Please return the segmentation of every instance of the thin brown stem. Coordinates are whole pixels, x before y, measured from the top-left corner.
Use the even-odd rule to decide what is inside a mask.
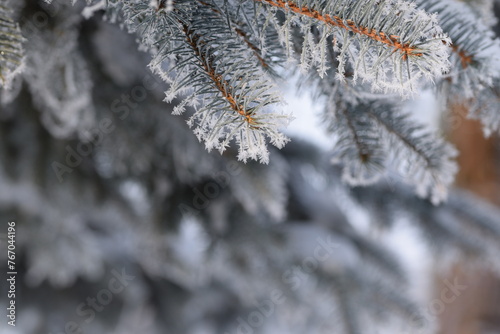
[[[461,64],[464,69],[468,67],[472,62],[473,60],[473,56],[466,53],[465,51],[461,50],[460,49],[457,45],[451,45],[451,47],[452,51],[456,53],[459,56]]]
[[[256,122],[252,117],[250,112],[246,111],[243,105],[237,103],[237,97],[231,91],[229,83],[220,74],[216,73],[214,64],[211,58],[207,57],[205,53],[201,52],[198,46],[200,42],[200,36],[190,29],[187,25],[183,24],[183,30],[186,36],[188,44],[189,44],[198,58],[205,71],[213,82],[222,95],[228,102],[233,110],[245,118],[245,121],[251,125],[255,126]]]
[[[280,8],[286,11],[291,11],[295,13],[310,17],[334,27],[338,27],[370,38],[373,40],[383,43],[392,47],[396,53],[396,51],[401,53],[403,60],[405,60],[410,56],[421,56],[423,55],[418,48],[412,46],[408,43],[401,42],[399,36],[393,35],[388,36],[383,32],[379,32],[373,29],[357,25],[353,20],[344,20],[337,16],[326,14],[322,14],[318,11],[305,6],[298,6],[297,4],[283,0],[255,0],[272,6]]]

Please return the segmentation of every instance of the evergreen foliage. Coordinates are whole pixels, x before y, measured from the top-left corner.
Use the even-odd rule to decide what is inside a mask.
[[[140,0],[34,1],[3,1],[0,7],[0,72],[3,77],[0,116],[0,221],[17,220],[21,296],[18,327],[22,333],[61,332],[87,298],[106,288],[114,270],[124,270],[135,279],[93,318],[75,314],[86,333],[237,333],[247,326],[256,333],[434,333],[436,317],[410,289],[416,281],[403,259],[404,250],[390,246],[388,234],[399,226],[411,226],[415,238],[444,266],[458,256],[500,271],[500,210],[455,189],[443,203],[456,171],[454,150],[442,137],[414,121],[405,100],[432,86],[443,101],[455,101],[460,95],[471,104],[471,116],[481,119],[490,131],[498,131],[498,42],[490,31],[494,21],[491,16],[485,25],[478,18],[493,1],[485,0],[478,5],[448,0],[418,0],[415,4],[396,0],[178,0]],[[278,87],[297,72],[323,107],[324,127],[335,140],[333,154],[298,140],[289,141],[282,131],[291,119]],[[283,303],[273,303],[273,311],[254,327],[249,317],[274,295],[281,291]],[[418,199],[401,179],[417,189]],[[10,333],[4,322],[0,322],[1,333]]]
[[[268,142],[281,149],[289,140],[282,132],[292,118],[283,108],[283,100],[277,88],[280,80],[276,75],[289,76],[288,64],[294,64],[322,89],[316,91],[325,97],[325,117],[333,121],[330,131],[340,139],[336,155],[345,167],[345,180],[354,185],[376,182],[390,168],[398,170],[406,181],[417,186],[417,194],[431,197],[436,204],[443,200],[456,170],[453,164],[454,150],[435,136],[421,134],[420,126],[410,126],[407,114],[399,112],[397,97],[377,92],[398,94],[403,97],[414,96],[422,87],[433,83],[443,88],[439,95],[451,99],[459,94],[468,99],[483,91],[492,89],[498,74],[498,43],[489,27],[484,25],[468,5],[438,0],[422,0],[414,4],[400,0],[343,1],[224,0],[198,1],[134,0],[112,1],[89,1],[84,13],[87,18],[101,9],[112,22],[119,22],[137,35],[142,49],[153,54],[148,67],[168,84],[165,101],[170,102],[179,97],[173,114],[183,114],[187,107],[194,110],[187,120],[197,137],[209,151],[214,148],[223,153],[233,140],[239,148],[238,158],[245,162],[249,159],[269,163]],[[469,116],[484,119],[486,131],[495,131],[499,122],[494,109],[497,101],[494,92],[486,93],[474,102]],[[363,110],[381,110],[386,109],[383,119]],[[405,168],[403,158],[411,156],[412,160]],[[365,94],[367,90],[375,92],[369,100]]]

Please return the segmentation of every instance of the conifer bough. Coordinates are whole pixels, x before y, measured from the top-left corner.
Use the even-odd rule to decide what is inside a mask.
[[[341,141],[336,150],[347,173],[346,181],[352,184],[374,183],[389,168],[388,157],[412,158],[413,165],[395,161],[397,168],[407,181],[416,185],[425,181],[425,190],[418,191],[439,203],[454,174],[453,150],[446,144],[413,128],[407,114],[399,111],[394,100],[376,103],[383,95],[366,100],[363,95],[369,90],[409,97],[418,91],[423,81],[434,82],[454,71],[448,59],[451,53],[457,54],[462,68],[466,68],[463,82],[477,83],[480,88],[493,80],[482,80],[475,66],[481,58],[474,54],[473,44],[465,45],[452,15],[445,13],[445,0],[419,0],[415,3],[399,0],[177,0],[87,0],[86,16],[103,8],[106,17],[124,23],[128,30],[137,34],[142,48],[151,51],[150,69],[169,84],[165,100],[169,102],[176,101],[173,114],[181,114],[189,110],[188,124],[208,150],[216,149],[222,152],[234,141],[239,147],[238,159],[245,161],[250,159],[269,162],[268,142],[280,148],[289,140],[282,132],[292,117],[280,108],[283,101],[276,84],[276,73],[285,74],[285,64],[294,63],[309,77],[321,83],[321,94],[330,105],[325,105],[326,119],[341,123],[329,125],[330,132]],[[388,105],[380,113],[385,119],[398,121],[381,124],[364,118],[380,108],[375,105]],[[446,32],[457,35],[454,46],[438,24],[438,17],[446,19]],[[476,25],[467,23],[467,29],[474,30]],[[417,180],[411,175],[424,175]]]
[[[281,8],[286,11],[289,10],[295,13],[303,15],[325,23],[328,25],[350,31],[356,34],[362,35],[379,42],[384,43],[391,47],[396,51],[400,52],[404,61],[410,56],[423,56],[419,49],[406,43],[404,44],[400,41],[399,36],[391,35],[387,37],[383,31],[379,32],[374,29],[370,29],[363,26],[359,26],[353,21],[349,19],[345,20],[345,21],[338,16],[332,16],[328,14],[323,15],[317,10],[313,10],[305,6],[299,6],[291,1],[275,0],[254,0],[260,2]]]
[[[294,59],[293,49],[298,43],[297,26],[303,37],[300,55],[302,69],[316,68],[322,78],[331,64],[326,62],[325,49],[334,47],[337,53],[338,69],[336,76],[343,79],[346,66],[352,67],[353,78],[371,82],[373,89],[399,93],[404,96],[412,94],[420,77],[435,78],[448,70],[448,39],[437,26],[435,17],[416,9],[414,5],[401,1],[309,1],[259,0],[237,1],[176,1],[167,6],[165,1],[153,2],[123,0],[113,6],[122,8],[130,30],[138,32],[143,42],[155,55],[150,67],[171,85],[167,95],[167,102],[181,95],[187,96],[176,110],[180,114],[188,104],[197,109],[189,122],[199,139],[205,142],[207,149],[216,148],[223,152],[233,138],[240,144],[240,159],[250,158],[268,162],[268,152],[265,144],[266,138],[281,147],[287,140],[279,131],[291,117],[275,110],[281,99],[275,90],[269,67],[279,64],[279,56],[269,57],[270,49],[277,49],[282,62],[286,60],[285,54]],[[312,41],[308,32],[316,28],[321,36],[320,41]],[[280,44],[269,40],[274,33],[278,35]]]
[[[257,159],[268,162],[266,138],[280,147],[288,140],[280,133],[291,117],[275,109],[282,100],[275,90],[269,67],[287,59],[267,56],[271,47],[281,54],[294,58],[293,46],[299,44],[296,26],[303,37],[300,58],[302,68],[316,68],[322,78],[331,64],[327,63],[325,53],[327,48],[336,48],[338,64],[336,76],[343,80],[346,66],[352,67],[354,82],[358,78],[371,83],[373,89],[388,92],[397,92],[404,96],[412,94],[420,77],[435,78],[448,70],[448,39],[437,25],[435,17],[415,8],[413,4],[398,0],[378,1],[354,1],[346,0],[312,1],[257,0],[235,1],[218,0],[190,1],[162,1],[124,0],[107,3],[107,10],[116,9],[122,13],[130,30],[138,33],[143,43],[155,55],[150,67],[171,85],[166,100],[171,101],[181,95],[184,99],[175,111],[181,114],[186,106],[193,106],[196,110],[189,122],[199,139],[205,142],[207,149],[215,148],[223,152],[233,138],[240,146],[240,159]],[[308,32],[316,28],[321,36],[320,41],[312,41]],[[279,35],[279,43],[269,40],[273,34]],[[285,15],[277,15],[279,10]]]

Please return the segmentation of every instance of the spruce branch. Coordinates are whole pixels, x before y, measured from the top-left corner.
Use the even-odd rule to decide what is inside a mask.
[[[404,60],[411,56],[421,57],[423,54],[420,49],[407,43],[402,43],[398,35],[394,35],[386,36],[384,32],[356,24],[355,22],[349,19],[345,20],[336,15],[322,14],[317,10],[311,9],[307,6],[300,6],[290,1],[278,0],[254,0],[273,6],[312,18],[327,24],[333,27],[337,27],[361,35],[365,36],[375,41],[386,44],[393,49],[393,52],[399,52]]]
[[[269,65],[267,60],[262,56],[262,50],[256,45],[252,42],[248,33],[243,30],[244,23],[235,21],[236,20],[229,10],[226,16],[230,23],[231,28],[234,30],[237,35],[241,37],[245,44],[252,50],[254,55],[258,60],[261,66],[266,69],[270,69],[270,65]],[[213,5],[207,2],[200,0],[198,0],[199,3],[210,8],[215,13],[219,15],[225,15]]]
[[[195,54],[199,59],[204,69],[216,87],[229,104],[232,110],[243,117],[244,121],[252,128],[258,129],[258,126],[255,120],[252,116],[253,110],[245,110],[244,106],[240,103],[241,96],[235,95],[232,91],[231,85],[224,79],[222,75],[216,72],[213,57],[202,52],[198,46],[200,43],[200,36],[197,34],[185,24],[181,23],[188,42]]]
[[[487,135],[500,129],[500,123],[498,115],[499,100],[497,94],[500,81],[500,40],[496,38],[490,28],[484,24],[482,20],[473,13],[468,5],[452,0],[418,0],[417,5],[427,11],[437,13],[441,27],[448,33],[452,41],[451,49],[452,53],[451,61],[453,65],[451,71],[447,76],[447,80],[443,82],[442,92],[449,101],[460,101],[469,107],[469,117],[480,120],[484,126],[484,130]]]
[[[480,19],[472,13],[468,5],[454,0],[417,0],[417,6],[428,12],[435,12],[438,17],[440,26],[450,36],[452,56],[451,58],[452,66],[451,70],[447,77],[452,84],[451,97],[458,96],[469,98],[476,96],[478,92],[486,87],[491,86],[494,79],[500,77],[500,41],[496,39],[491,29],[483,24]]]
[[[266,146],[266,136],[276,147],[281,147],[289,140],[279,132],[279,128],[286,126],[288,115],[272,111],[268,108],[281,102],[272,82],[260,65],[256,67],[255,48],[251,48],[241,42],[241,36],[230,27],[218,8],[201,1],[176,3],[171,11],[159,11],[144,4],[129,2],[125,3],[124,11],[130,29],[137,31],[142,38],[143,44],[154,53],[149,67],[171,85],[166,94],[166,101],[171,101],[179,95],[183,96],[181,103],[173,109],[175,114],[182,114],[187,106],[193,106],[195,111],[188,121],[198,138],[203,141],[208,150],[215,148],[222,152],[226,149],[230,141],[235,139],[240,147],[238,156],[241,160],[258,159],[264,162],[268,162],[268,152]]]
[[[293,25],[299,25],[304,38],[301,60],[306,68],[312,65],[324,68],[325,43],[329,36],[336,41],[335,47],[338,52],[338,70],[337,77],[343,80],[347,60],[352,64],[354,79],[361,78],[372,83],[372,89],[388,92],[397,92],[404,96],[414,93],[416,84],[422,76],[430,80],[440,76],[449,69],[447,45],[450,41],[437,24],[436,17],[415,8],[415,6],[401,1],[349,1],[345,0],[323,1],[253,0],[265,6],[284,12],[287,18],[277,25],[281,31],[282,42],[290,55],[290,30]],[[320,30],[322,37],[319,43],[311,42],[310,32],[313,27]]]
[[[394,109],[383,105],[382,108],[378,107],[367,109],[368,115],[378,123],[381,129],[381,136],[385,138],[386,148],[393,156],[393,161],[399,173],[410,183],[416,186],[418,195],[422,197],[429,197],[435,205],[441,202],[447,198],[447,189],[451,184],[458,169],[453,159],[457,153],[455,149],[441,138],[425,132],[423,127],[410,120],[409,114],[403,113],[396,113]]]
[[[392,100],[369,97],[337,83],[331,90],[329,106],[325,111],[325,117],[328,123],[328,129],[337,139],[335,147],[335,153],[332,161],[343,166],[343,180],[352,185],[373,184],[389,171],[393,170],[408,183],[416,186],[417,194],[423,197],[429,197],[433,203],[437,204],[445,199],[447,195],[447,189],[453,180],[457,168],[453,160],[456,154],[455,150],[447,143],[443,139],[425,132],[423,127],[410,120],[409,114],[396,110],[397,104]]]
[[[329,125],[328,130],[337,136],[334,155],[332,162],[337,164],[341,163],[343,166],[343,172],[342,176],[344,181],[352,185],[362,185],[371,184],[377,181],[385,171],[387,156],[380,138],[376,124],[361,110],[366,106],[354,106],[351,104],[335,103],[340,101],[332,101],[332,107],[328,109],[325,115]]]

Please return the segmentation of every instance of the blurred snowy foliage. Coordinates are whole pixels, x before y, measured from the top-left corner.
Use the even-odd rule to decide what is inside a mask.
[[[435,134],[429,134],[398,110],[397,97],[370,93],[372,86],[392,79],[409,63],[410,73],[420,67],[423,76],[446,66],[443,39],[435,17],[401,1],[387,1],[372,14],[386,17],[390,35],[401,25],[409,29],[409,40],[417,39],[430,49],[439,47],[436,68],[417,58],[408,63],[363,36],[352,39],[336,27],[315,26],[310,18],[297,18],[295,13],[275,7],[280,1],[245,1],[89,1],[82,18],[84,1],[69,7],[66,0],[53,1],[51,5],[29,1],[17,1],[15,6],[25,43],[26,70],[13,79],[10,90],[3,90],[0,114],[0,221],[17,220],[19,283],[19,333],[60,333],[73,320],[87,333],[273,333],[433,333],[435,319],[410,291],[415,281],[402,257],[405,250],[388,247],[385,236],[403,221],[410,222],[435,259],[446,261],[461,256],[500,272],[500,211],[467,195],[453,191],[447,203],[435,207],[428,199],[415,197],[412,189],[387,177],[390,169],[436,203],[442,200],[454,174],[453,149]],[[325,123],[337,143],[333,155],[304,142],[293,141],[280,150],[272,148],[268,166],[244,158],[268,159],[265,146],[245,147],[266,137],[277,136],[276,147],[284,140],[272,127],[255,129],[228,123],[232,117],[221,85],[204,89],[214,71],[224,70],[227,83],[238,92],[263,93],[262,105],[242,99],[242,104],[264,110],[256,120],[281,116],[263,108],[280,100],[262,88],[276,89],[275,73],[262,69],[262,62],[276,65],[286,61],[287,53],[302,55],[301,67],[315,92],[325,103]],[[314,10],[355,16],[381,29],[384,24],[368,13],[368,5],[377,6],[376,1],[366,1],[366,6],[349,7],[346,1],[336,1],[337,8],[315,0]],[[130,280],[119,293],[112,294],[112,300],[93,309],[87,298],[102,300],[116,278],[125,273]],[[482,66],[459,75],[477,75],[478,82],[496,82],[493,70],[485,81]],[[189,55],[180,35],[184,24],[194,51]],[[239,131],[239,148],[229,144],[227,131]],[[349,41],[337,50],[324,46],[343,36]],[[187,95],[175,94],[175,82],[191,85]],[[206,151],[197,138],[204,139],[206,145],[226,150],[221,154]],[[194,134],[179,114],[182,108],[196,130]],[[374,187],[347,187],[342,180],[357,184],[375,183]],[[202,114],[221,108],[206,125]],[[401,10],[400,19],[387,14],[392,5]],[[204,126],[220,127],[213,137]],[[165,36],[148,24],[163,25]],[[153,55],[137,50],[136,40]],[[360,217],[365,216],[369,228],[361,228]],[[171,92],[170,104],[163,101],[166,91]],[[4,320],[0,332],[11,333]],[[412,27],[410,17],[424,20]],[[356,76],[370,82],[353,84]],[[137,34],[128,34],[119,27],[135,30]],[[240,8],[221,15],[231,5]],[[262,131],[252,138],[245,131]],[[331,166],[332,159],[342,163],[342,167]],[[219,35],[228,38],[210,45]],[[230,63],[217,63],[228,57],[234,57]],[[177,20],[176,10],[182,10],[182,20]],[[405,90],[409,79],[405,73],[403,86]],[[334,77],[343,72],[343,83]]]
[[[9,5],[7,1],[3,0],[0,3],[0,87],[9,88],[14,77],[24,69],[24,53],[22,44],[23,38],[18,23],[13,19],[14,11]]]

